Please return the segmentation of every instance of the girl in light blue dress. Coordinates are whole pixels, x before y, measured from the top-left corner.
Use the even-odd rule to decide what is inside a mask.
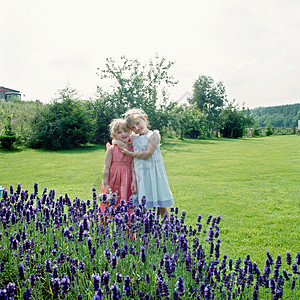
[[[122,152],[127,155],[133,157],[137,183],[137,190],[139,205],[143,196],[146,196],[146,201],[145,208],[149,209],[151,208],[160,206],[161,216],[165,214],[169,217],[169,213],[167,207],[174,206],[174,201],[168,182],[164,164],[160,148],[160,135],[158,130],[152,131],[147,128],[148,124],[147,117],[143,110],[134,108],[127,111],[125,115],[127,125],[135,134],[132,136],[133,152],[129,151],[125,146],[120,146]]]

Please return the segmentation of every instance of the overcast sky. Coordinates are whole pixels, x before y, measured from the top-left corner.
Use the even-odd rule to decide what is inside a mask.
[[[177,101],[185,92],[192,93],[193,82],[201,75],[211,76],[216,82],[220,81],[224,83],[229,100],[233,100],[250,108],[261,106],[270,106],[300,103],[300,0],[188,0],[184,1],[170,0],[153,0],[149,1],[137,0],[41,0],[0,0],[0,31],[1,35],[0,50],[1,61],[0,68],[0,86],[20,90],[26,100],[39,100],[49,102],[57,96],[57,91],[69,85],[77,90],[85,98],[92,96],[96,91],[96,86],[102,84],[96,68],[104,69],[105,59],[111,57],[118,61],[123,54],[130,59],[138,59],[141,63],[146,64],[157,55],[176,62],[170,71],[179,82],[177,86],[169,89],[170,99]]]

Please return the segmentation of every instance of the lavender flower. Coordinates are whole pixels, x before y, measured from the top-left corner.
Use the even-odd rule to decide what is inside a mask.
[[[181,219],[180,223],[183,224],[184,224],[184,221],[186,216],[186,212],[184,211],[182,211],[181,218]]]
[[[53,266],[53,271],[52,275],[53,279],[56,278],[58,278],[58,266],[56,265]]]
[[[101,284],[104,285],[108,286],[108,285],[110,278],[110,273],[108,271],[104,271],[101,275]]]
[[[142,245],[141,247],[140,256],[141,261],[144,262],[146,261],[146,256],[145,249]]]
[[[85,231],[89,231],[89,227],[90,223],[88,217],[89,216],[85,214],[83,218],[83,219],[80,224],[82,224],[84,232]]]
[[[37,268],[36,276],[37,275],[39,277],[41,277],[42,273],[41,275],[41,267],[38,263]]]
[[[69,288],[70,280],[68,275],[64,275],[63,273],[61,281],[62,291],[63,294],[67,294],[69,292]]]
[[[254,300],[258,300],[259,298],[259,286],[257,285],[255,285],[253,289],[253,292],[252,297],[253,295],[252,299]]]
[[[6,287],[7,292],[7,296],[10,298],[14,298],[13,297],[15,294],[16,287],[15,283],[10,282]]]
[[[36,283],[36,278],[34,274],[32,274],[29,276],[29,280],[31,284],[31,286],[34,286]]]
[[[96,291],[95,296],[93,296],[92,300],[101,300],[103,296],[103,292],[101,288],[100,287],[98,291]]]
[[[276,287],[275,282],[273,278],[271,278],[270,281],[270,289],[272,294],[275,294],[275,289]]]
[[[34,195],[36,196],[38,193],[38,184],[39,183],[35,182],[34,187]]]
[[[297,267],[296,263],[293,263],[292,266],[292,272],[295,274],[297,274]]]
[[[112,300],[117,300],[121,299],[121,296],[120,291],[117,285],[116,284],[112,284],[111,289],[111,296]]]
[[[290,279],[285,269],[282,269],[283,274],[286,280],[289,281]]]
[[[212,215],[209,215],[206,222],[207,226],[209,224],[212,218]]]
[[[296,281],[296,277],[293,277],[292,286],[291,284],[291,289],[294,290],[295,289]]]
[[[0,289],[0,299],[7,300],[8,299],[7,294],[7,293],[6,289],[2,289],[4,290]]]
[[[274,262],[272,257],[270,253],[268,252],[270,251],[266,251],[267,259],[268,260],[269,260],[270,265],[273,265]]]
[[[25,280],[24,268],[22,264],[20,262],[18,269],[18,275],[20,280]]]
[[[130,296],[131,294],[130,279],[131,278],[127,275],[125,275],[124,282],[123,291],[124,289],[125,295],[126,296]]]
[[[275,262],[275,268],[278,269],[280,268],[282,264],[281,259],[281,257],[279,253],[278,255]]]
[[[26,290],[22,295],[23,299],[26,300],[31,300],[32,299],[31,295],[32,296],[31,290],[32,289],[28,288]]]
[[[116,273],[116,279],[118,283],[121,283],[122,281],[122,274],[118,273]]]
[[[28,252],[25,257],[25,265],[28,266],[30,265],[30,256]]]
[[[141,199],[141,205],[144,207],[146,203],[146,198],[144,195]]]
[[[97,291],[99,290],[100,286],[100,282],[101,278],[99,274],[99,273],[95,274],[92,275],[93,281],[94,290]]]
[[[290,251],[287,251],[286,254],[286,263],[290,266],[292,263],[292,259]]]
[[[112,261],[111,260],[111,252],[109,248],[105,250],[103,251],[105,252],[103,252],[106,257],[108,262]]]
[[[83,273],[85,268],[85,265],[83,261],[79,261],[79,263],[78,267],[81,273]]]
[[[48,258],[45,262],[45,271],[50,273],[51,271],[51,262]]]
[[[185,291],[184,282],[182,277],[180,275],[177,280],[176,287],[177,291],[181,294],[179,295],[183,295],[183,294]]]
[[[112,255],[112,269],[115,269],[117,265],[117,256],[116,255]]]
[[[60,283],[59,278],[54,278],[52,279],[53,285],[53,292],[56,296],[57,295],[60,293]]]

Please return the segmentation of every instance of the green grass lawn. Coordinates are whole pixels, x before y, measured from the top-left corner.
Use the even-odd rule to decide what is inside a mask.
[[[220,226],[221,252],[234,260],[240,256],[242,260],[247,254],[262,268],[265,260],[265,251],[269,250],[274,259],[279,254],[285,257],[286,250],[291,251],[293,258],[300,248],[300,135],[241,139],[220,139],[192,140],[164,139],[162,149],[170,186],[175,200],[175,205],[187,212],[186,223],[194,225],[200,212],[205,220],[209,214],[216,216],[220,215],[222,219]],[[11,184],[16,188],[17,184],[21,182],[23,190],[27,188],[32,192],[35,181],[39,183],[40,193],[45,186],[49,189],[55,189],[57,195],[68,193],[72,200],[77,196],[84,200],[91,199],[92,189],[94,185],[100,192],[105,151],[105,146],[90,146],[70,151],[52,151],[25,149],[11,152],[0,150],[0,184],[8,189]]]

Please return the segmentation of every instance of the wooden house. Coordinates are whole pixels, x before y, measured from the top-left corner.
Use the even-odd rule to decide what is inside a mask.
[[[0,100],[8,101],[12,98],[16,99],[21,100],[21,95],[20,91],[15,90],[3,87],[4,86],[0,86]]]

